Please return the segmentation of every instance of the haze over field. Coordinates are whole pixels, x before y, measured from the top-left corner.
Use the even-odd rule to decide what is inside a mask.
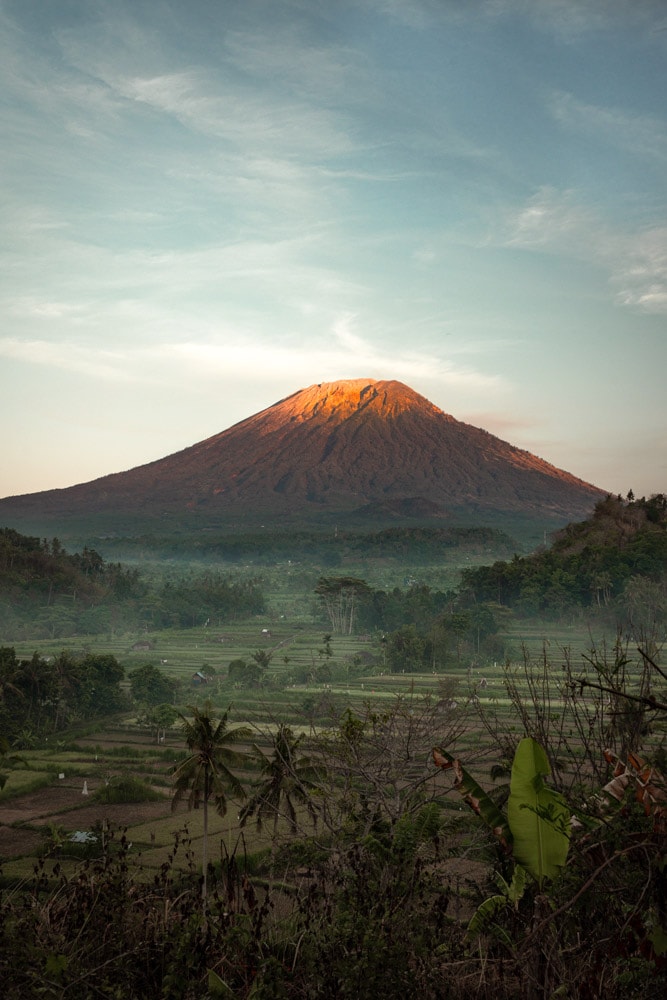
[[[667,326],[667,12],[663,0],[469,0],[330,0],[326,3],[277,0],[67,0],[0,0],[0,63],[3,178],[0,413],[4,428],[0,497],[69,486],[150,462],[212,436],[303,386],[346,378],[398,379],[450,413],[609,491],[645,495],[667,490],[665,378]]]

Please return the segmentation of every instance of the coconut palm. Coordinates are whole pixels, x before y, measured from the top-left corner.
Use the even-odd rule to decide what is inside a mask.
[[[203,875],[202,896],[205,903],[207,892],[208,801],[212,798],[217,813],[222,817],[226,813],[228,792],[239,798],[245,798],[244,788],[229,766],[242,763],[246,755],[234,749],[234,745],[247,740],[252,733],[246,726],[227,730],[227,721],[231,705],[219,720],[214,717],[211,701],[206,701],[202,707],[188,706],[192,719],[178,713],[183,721],[182,731],[191,754],[174,769],[175,790],[172,801],[172,811],[187,796],[188,809],[203,807]]]
[[[7,740],[4,736],[0,736],[0,790],[4,787],[7,781],[7,775],[4,771],[7,764],[13,765],[18,763],[28,767],[27,761],[19,755],[9,753],[9,744]]]
[[[24,700],[25,696],[19,685],[23,675],[23,666],[16,656],[14,648],[2,647],[0,651],[0,703],[5,704],[14,696]]]
[[[239,814],[240,826],[244,825],[253,815],[256,819],[257,830],[261,830],[263,820],[270,816],[273,821],[273,836],[274,842],[277,832],[278,822],[281,816],[286,818],[292,832],[297,833],[297,805],[305,806],[315,824],[317,813],[311,797],[321,770],[310,758],[297,753],[302,737],[295,737],[290,727],[281,724],[272,739],[273,753],[268,758],[255,746],[255,751],[261,760],[261,773],[264,780],[257,792],[246,803]]]

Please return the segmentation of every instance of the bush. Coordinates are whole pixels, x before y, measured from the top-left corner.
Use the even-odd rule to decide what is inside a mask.
[[[94,792],[93,802],[108,804],[127,803],[136,803],[161,800],[163,796],[153,788],[138,778],[129,775],[112,779],[110,783],[101,787]]]

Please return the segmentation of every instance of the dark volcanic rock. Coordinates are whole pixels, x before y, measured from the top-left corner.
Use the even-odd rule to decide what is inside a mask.
[[[272,516],[378,510],[411,516],[435,516],[453,508],[538,514],[567,520],[586,516],[604,492],[476,427],[461,423],[400,382],[362,379],[312,385],[210,438],[163,459],[70,488],[0,500],[0,519],[9,524],[13,518],[27,519],[108,515],[158,516],[197,513],[198,522],[251,515]]]

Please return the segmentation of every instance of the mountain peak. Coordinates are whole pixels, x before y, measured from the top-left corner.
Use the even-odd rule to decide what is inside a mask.
[[[355,379],[315,384],[300,390],[214,436],[177,453],[129,471],[70,488],[0,501],[0,515],[33,520],[40,514],[47,518],[91,516],[107,524],[120,514],[146,517],[197,515],[198,524],[233,518],[237,524],[256,515],[262,519],[315,520],[324,513],[330,518],[367,510],[429,510],[436,516],[458,511],[517,513],[565,521],[587,515],[604,492],[485,431],[457,421],[409,387],[398,381]]]
[[[341,419],[363,410],[368,410],[382,413],[386,418],[411,409],[426,409],[442,413],[437,407],[409,387],[396,380],[351,379],[316,384],[298,391],[275,405],[281,408],[283,413],[291,412],[307,420],[318,413],[334,416]]]

